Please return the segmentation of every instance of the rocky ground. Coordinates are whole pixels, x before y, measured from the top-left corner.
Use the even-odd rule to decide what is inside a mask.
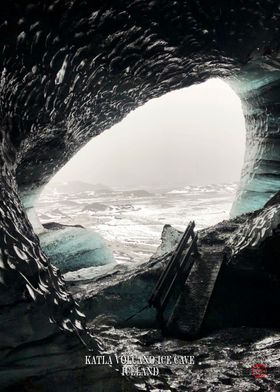
[[[273,329],[245,328],[232,328],[216,332],[195,341],[190,341],[162,338],[153,331],[146,331],[133,328],[127,329],[117,329],[113,327],[103,326],[100,332],[101,339],[105,342],[108,348],[122,355],[160,355],[171,356],[175,354],[183,356],[195,356],[195,365],[180,365],[160,366],[160,375],[155,377],[136,377],[132,380],[137,389],[143,391],[201,391],[210,392],[265,391],[279,391],[280,387],[279,375],[280,371],[280,334]],[[260,363],[265,366],[266,372],[264,378],[258,378],[253,375],[253,366]]]

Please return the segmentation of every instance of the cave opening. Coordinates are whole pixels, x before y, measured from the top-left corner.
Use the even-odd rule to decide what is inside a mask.
[[[240,100],[228,84],[219,79],[211,79],[203,83],[168,93],[163,96],[151,100],[131,113],[118,124],[94,138],[73,157],[52,179],[42,193],[36,207],[41,222],[47,230],[40,234],[41,244],[53,263],[57,265],[65,272],[93,265],[102,265],[114,260],[119,263],[135,261],[147,261],[159,245],[163,226],[169,224],[182,231],[190,220],[196,220],[198,230],[227,219],[234,198],[244,156],[245,140],[245,124]],[[64,235],[62,240],[57,239],[58,228],[63,228]],[[90,230],[84,231],[79,225]]]

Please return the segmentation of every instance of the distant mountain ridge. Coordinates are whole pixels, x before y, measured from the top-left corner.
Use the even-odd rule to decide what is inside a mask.
[[[84,182],[85,181],[73,180],[75,181],[59,182],[55,183],[55,182],[48,184],[47,188],[51,189],[55,189],[57,192],[62,193],[77,193],[81,192],[92,191],[98,193],[102,193],[113,192],[113,190],[109,187],[103,184],[97,183],[99,184],[95,184]]]

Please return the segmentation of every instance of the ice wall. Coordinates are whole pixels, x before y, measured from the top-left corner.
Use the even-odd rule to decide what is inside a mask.
[[[280,125],[279,121],[280,113],[280,98],[279,94],[280,84],[280,74],[278,62],[272,62],[267,59],[267,63],[254,63],[247,66],[237,80],[233,81],[233,87],[242,100],[244,113],[246,124],[246,149],[244,163],[239,187],[236,199],[232,208],[232,216],[237,215],[255,210],[263,207],[266,202],[280,189]]]

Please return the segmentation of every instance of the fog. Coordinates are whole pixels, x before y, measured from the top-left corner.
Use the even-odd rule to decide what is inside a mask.
[[[202,84],[175,91],[150,101],[130,114],[120,123],[93,139],[70,160],[53,178],[52,182],[75,180],[97,183],[101,183],[114,187],[154,187],[165,186],[170,187],[191,184],[231,183],[239,180],[244,153],[245,143],[245,127],[240,100],[230,87],[219,79],[212,79]]]

